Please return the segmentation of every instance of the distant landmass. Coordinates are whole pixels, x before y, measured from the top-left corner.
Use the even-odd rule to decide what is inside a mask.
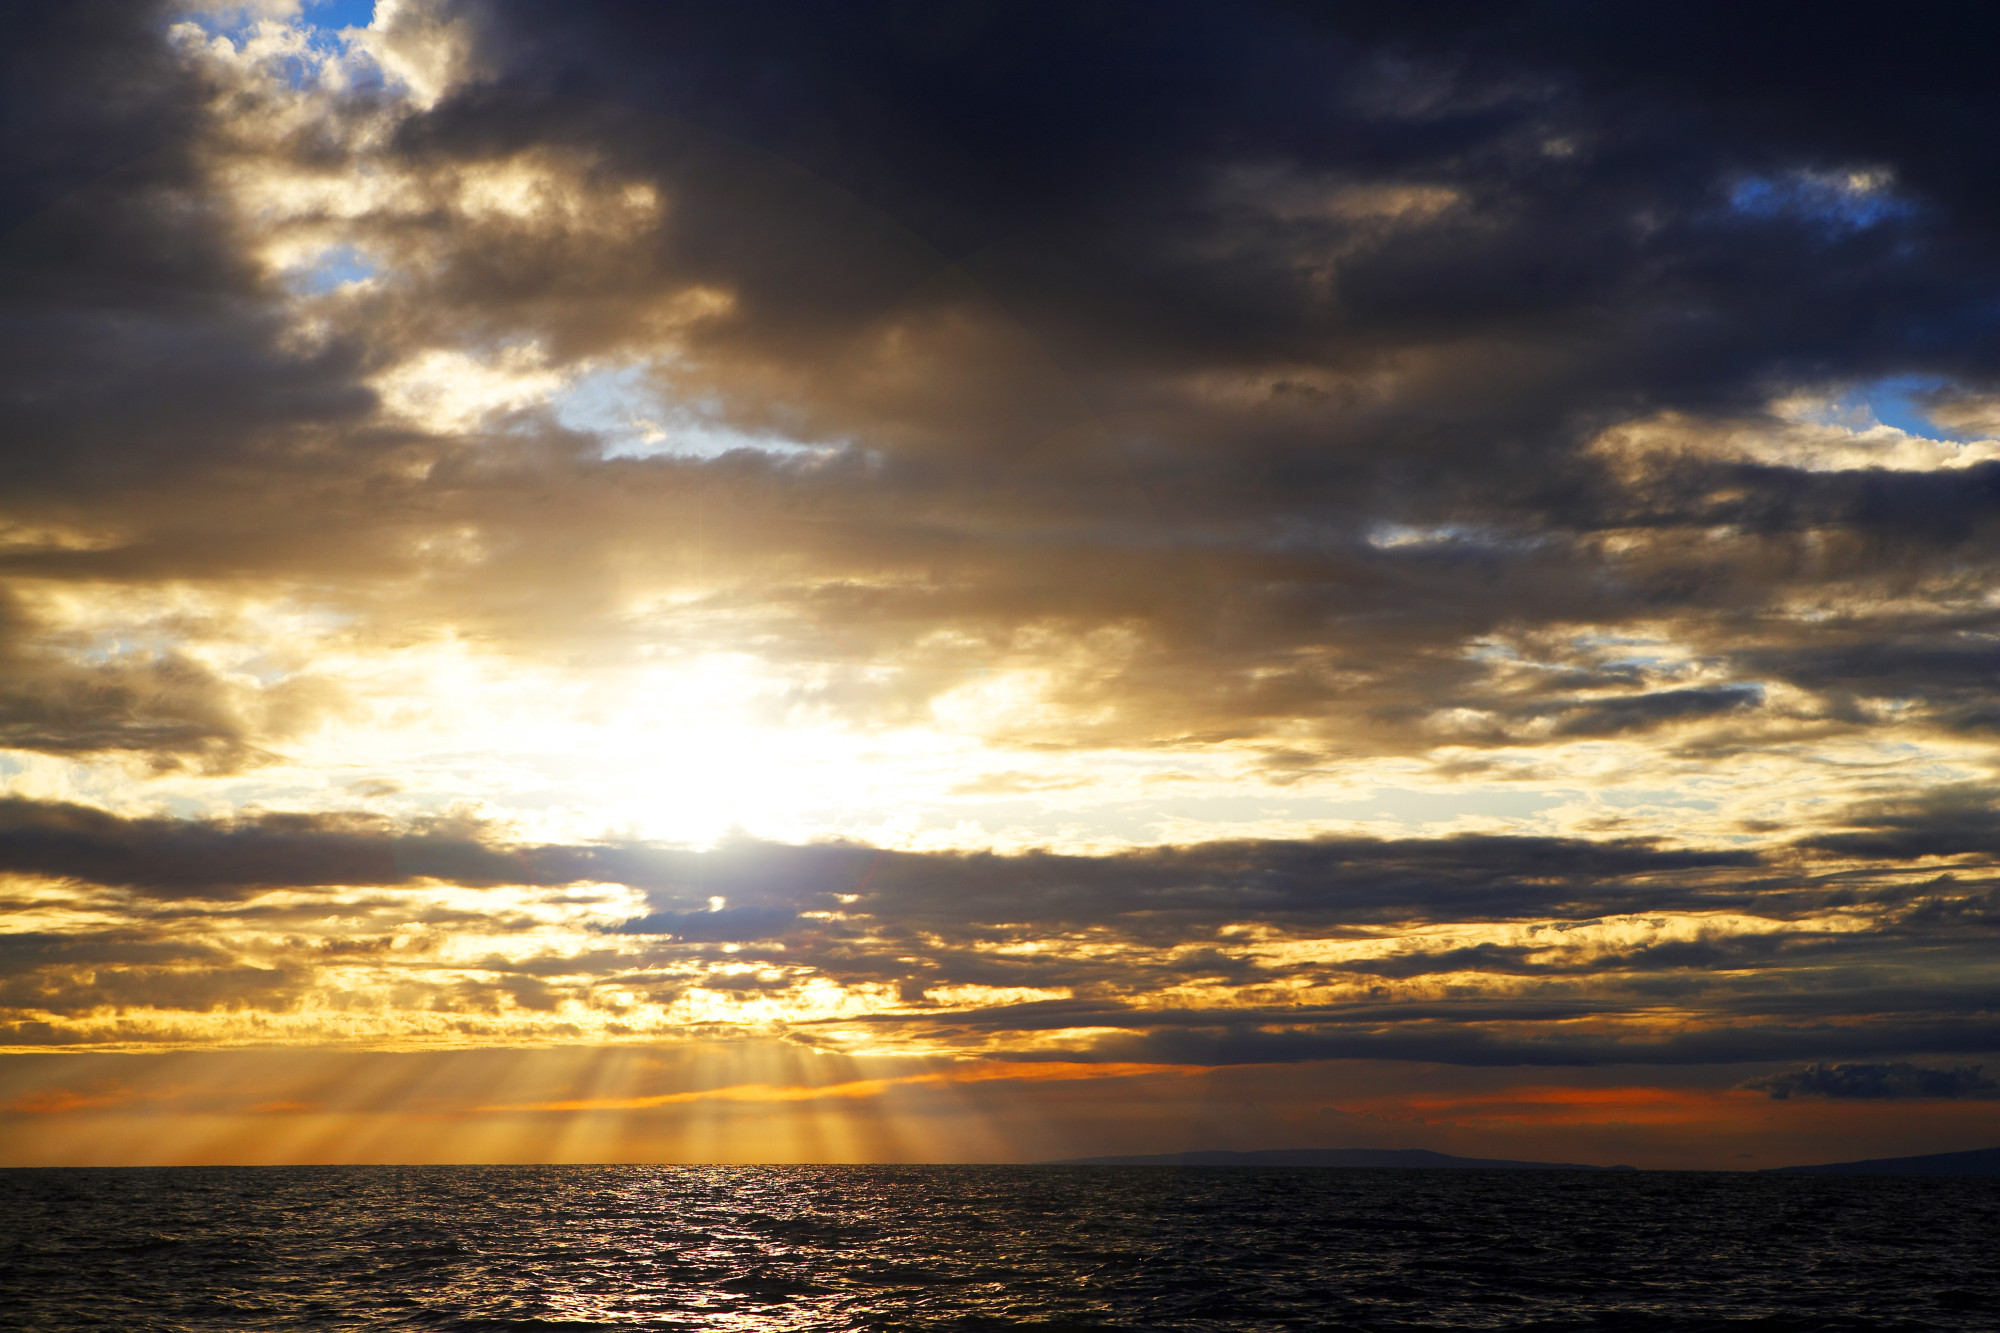
[[[1258,1151],[1199,1150],[1164,1154],[1095,1156],[1047,1163],[1053,1165],[1307,1167],[1449,1170],[1634,1171],[1634,1167],[1460,1157],[1421,1149],[1283,1149]],[[1765,1169],[1761,1174],[2000,1176],[2000,1147],[1960,1152]]]
[[[1049,1164],[1064,1165],[1253,1166],[1304,1166],[1315,1167],[1474,1170],[1631,1171],[1629,1166],[1602,1167],[1593,1165],[1460,1157],[1419,1149],[1284,1149],[1246,1152],[1205,1150],[1166,1154],[1101,1156],[1066,1160]]]
[[[1971,1151],[1779,1168],[1767,1173],[1786,1174],[1846,1174],[2000,1176],[2000,1147]]]

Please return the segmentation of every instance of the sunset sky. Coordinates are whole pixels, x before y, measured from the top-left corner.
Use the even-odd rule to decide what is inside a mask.
[[[0,66],[0,1165],[210,1161],[1013,1160],[1195,1148],[1384,1147],[1649,1166],[1768,1166],[2000,1144],[2000,10],[1579,3],[531,3],[527,0],[279,0],[211,5],[8,4]]]

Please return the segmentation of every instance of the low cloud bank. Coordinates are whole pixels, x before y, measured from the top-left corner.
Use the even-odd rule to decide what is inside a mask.
[[[1802,1069],[1750,1080],[1741,1086],[1762,1090],[1778,1101],[1800,1096],[1849,1099],[1970,1098],[2000,1098],[2000,1081],[1983,1075],[1981,1065],[1933,1067],[1897,1062],[1884,1064],[1815,1064]]]

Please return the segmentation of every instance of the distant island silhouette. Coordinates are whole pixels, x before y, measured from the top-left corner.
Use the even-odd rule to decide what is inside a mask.
[[[1097,1156],[1053,1161],[1047,1165],[1120,1166],[1330,1167],[1342,1168],[1461,1170],[1632,1171],[1635,1167],[1461,1157],[1420,1149],[1281,1149],[1256,1151],[1198,1150],[1161,1154]],[[2000,1147],[1959,1152],[1763,1169],[1762,1174],[1816,1174],[2000,1176]]]
[[[1265,1166],[1298,1166],[1402,1169],[1631,1171],[1633,1167],[1459,1157],[1421,1149],[1281,1149],[1243,1152],[1218,1150],[1200,1150],[1166,1154],[1101,1156],[1071,1159],[1050,1163],[1056,1165]]]
[[[1985,1149],[1905,1157],[1872,1159],[1827,1164],[1794,1166],[1771,1169],[1772,1174],[1851,1174],[2000,1176],[2000,1147]]]

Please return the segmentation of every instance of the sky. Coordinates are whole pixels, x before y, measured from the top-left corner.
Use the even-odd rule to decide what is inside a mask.
[[[0,13],[0,1165],[274,1161],[1014,1161],[1197,1148],[1383,1147],[1661,1167],[1757,1167],[1993,1146],[2000,1128],[2000,99],[1991,8],[1629,3],[591,3],[311,0],[195,5],[79,0]]]

